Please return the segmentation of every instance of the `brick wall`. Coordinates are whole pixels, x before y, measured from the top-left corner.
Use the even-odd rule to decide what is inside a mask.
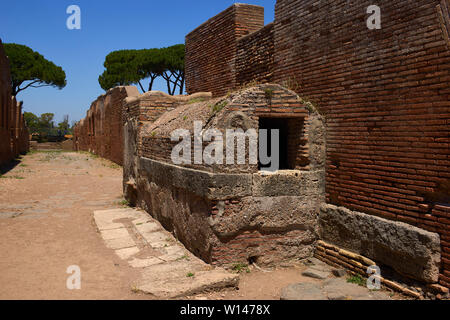
[[[305,258],[312,255],[316,234],[318,207],[324,200],[325,137],[323,119],[314,109],[302,104],[294,92],[275,84],[263,84],[235,92],[225,97],[200,101],[188,97],[184,103],[173,103],[167,108],[161,110],[168,98],[154,94],[129,100],[124,109],[127,117],[126,125],[138,132],[127,135],[136,141],[125,141],[130,147],[127,163],[133,168],[124,167],[124,191],[126,199],[144,209],[161,222],[166,229],[171,230],[186,247],[206,262],[221,265],[254,262],[264,265],[276,264],[286,260]],[[180,142],[171,141],[171,135],[175,129],[187,129],[192,135],[195,121],[202,122],[202,132],[212,129],[220,130],[226,142],[226,128],[259,129],[259,118],[284,119],[291,130],[287,131],[289,155],[294,167],[302,171],[285,171],[270,175],[260,174],[257,165],[249,164],[249,143],[246,144],[245,164],[216,164],[196,163],[174,165],[171,156],[173,147]],[[195,160],[193,143],[191,145],[191,157]],[[203,149],[212,143],[203,141]],[[317,148],[322,148],[323,152],[316,152]]]
[[[293,92],[274,84],[263,84],[233,94],[224,99],[224,97],[198,103],[185,105],[169,113],[163,118],[153,124],[148,118],[154,111],[150,109],[141,109],[140,121],[148,121],[148,127],[139,142],[140,156],[172,164],[171,154],[174,146],[180,143],[171,141],[171,129],[188,129],[193,134],[194,121],[200,121],[205,125],[204,130],[216,128],[221,131],[226,142],[226,130],[240,123],[242,130],[259,129],[258,118],[286,119],[288,126],[287,144],[289,161],[293,169],[308,169],[316,166],[313,159],[310,159],[309,145],[307,144],[310,120],[306,106],[299,101]],[[191,164],[181,164],[186,167],[210,172],[251,173],[258,172],[258,166],[249,164],[248,154],[244,165],[221,165],[195,164],[194,157],[194,143],[191,147]],[[214,106],[222,106],[219,111],[213,113]],[[210,142],[203,141],[203,150]],[[158,113],[158,117],[162,114]]]
[[[302,97],[314,102],[327,118],[327,171],[326,186],[328,202],[362,212],[408,223],[440,234],[442,247],[442,266],[440,283],[450,287],[450,235],[449,231],[450,183],[450,40],[449,0],[388,0],[376,3],[381,9],[382,29],[370,31],[365,23],[369,16],[365,11],[374,1],[358,0],[317,1],[313,0],[277,0],[274,26],[265,27],[273,32],[273,50],[269,45],[266,52],[261,48],[270,42],[261,30],[238,40],[234,70],[223,68],[225,82],[219,82],[224,92],[252,80],[264,81],[268,78],[293,89]],[[218,81],[219,77],[210,75],[217,64],[210,60],[215,55],[205,51],[202,60],[193,60],[199,73]],[[187,78],[187,86],[192,92],[210,90],[212,83],[197,81],[195,86],[190,86],[191,78]],[[204,42],[210,50],[215,43],[197,34],[196,43]],[[187,55],[187,66],[191,66],[191,56]],[[235,83],[228,78],[235,73]],[[270,61],[271,49],[275,53]],[[252,68],[245,69],[247,63]]]
[[[317,103],[327,118],[327,202],[355,210],[405,222],[440,234],[442,242],[442,284],[450,286],[449,220],[441,215],[447,211],[435,208],[448,208],[450,201],[450,101],[450,52],[445,40],[436,7],[441,1],[420,0],[416,1],[383,1],[378,4],[381,8],[382,26],[381,30],[368,30],[365,23],[367,6],[374,4],[370,1],[308,1],[278,0],[276,8],[275,31],[275,66],[274,79],[278,82],[289,81],[298,85],[297,92]]]
[[[22,110],[22,102],[17,102],[15,98],[11,96],[11,80],[9,63],[0,39],[0,166],[8,163],[20,154],[26,153],[29,149],[29,134],[24,122]]]
[[[274,57],[274,24],[268,24],[268,25],[251,34],[241,38],[237,41],[236,62],[236,86],[244,85],[252,81],[256,81],[260,83],[268,82],[272,81]]]
[[[235,64],[237,45],[237,40],[241,37],[258,30],[264,26],[264,8],[258,6],[242,4],[234,4],[228,9],[204,23],[186,36],[186,65],[185,69],[186,77],[186,89],[188,93],[193,93],[203,91],[208,92],[212,92],[214,96],[224,95],[231,88],[235,87],[236,77],[236,69]]]
[[[126,98],[140,95],[137,88],[129,86],[127,87],[117,87],[108,91],[106,94],[101,96],[92,103],[91,107],[87,112],[87,116],[77,124],[74,130],[74,150],[81,151],[88,151],[121,165],[123,162],[123,129],[122,110]]]

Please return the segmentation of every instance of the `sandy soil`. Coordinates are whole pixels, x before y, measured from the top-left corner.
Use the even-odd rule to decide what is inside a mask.
[[[106,248],[93,222],[93,210],[121,208],[122,194],[122,169],[107,160],[94,157],[86,153],[54,152],[39,152],[25,155],[14,168],[3,175],[0,180],[0,299],[150,299],[150,297],[132,292],[132,285],[139,273],[117,257],[112,250]],[[279,293],[282,287],[303,279],[298,268],[289,268],[267,273],[254,269],[249,273],[243,273],[239,291],[235,290],[203,295],[207,299],[279,299]],[[70,265],[78,265],[81,270],[81,290],[68,290],[66,284],[67,279],[70,275],[65,272]]]
[[[123,206],[122,189],[122,168],[112,163],[86,153],[56,152],[33,152],[23,157],[13,169],[0,176],[0,299],[151,299],[147,295],[134,293],[132,288],[139,275],[139,270],[131,268],[127,262],[119,259],[112,250],[106,247],[95,226],[92,211],[119,208]],[[193,296],[188,299],[253,300],[278,300],[282,288],[292,283],[320,281],[301,276],[305,266],[299,264],[290,267],[280,268],[266,272],[250,265],[250,273],[242,272],[239,290],[230,290]],[[77,265],[81,270],[81,290],[68,290],[66,283],[68,278],[67,267]]]
[[[122,170],[108,161],[93,158],[86,154],[46,152],[30,154],[23,157],[21,163],[0,178],[0,299],[124,299],[137,298],[131,291],[130,286],[137,272],[124,263],[110,250],[106,248],[93,223],[92,216],[93,210],[120,207]],[[81,290],[68,290],[66,284],[67,279],[70,275],[65,272],[70,265],[78,265],[81,270]]]

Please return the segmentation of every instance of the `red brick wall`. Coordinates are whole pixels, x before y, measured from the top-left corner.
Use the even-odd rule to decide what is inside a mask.
[[[74,133],[74,150],[81,151],[88,151],[121,165],[123,162],[123,130],[122,109],[125,102],[125,98],[139,95],[137,87],[117,87],[108,91],[105,95],[100,96],[97,100],[93,102],[90,109],[88,110],[86,118],[79,122],[75,128]]]
[[[264,8],[258,6],[241,4],[234,4],[229,8],[206,22],[190,33],[186,37],[186,65],[185,69],[186,77],[186,89],[188,93],[193,93],[203,91],[212,92],[214,96],[220,96],[226,94],[229,89],[235,86],[236,78],[235,64],[237,44],[237,40],[241,37],[258,30],[264,26]]]
[[[436,8],[441,1],[420,0],[414,1],[399,0],[381,2],[382,29],[370,31],[366,26],[366,9],[373,1],[308,1],[278,0],[276,8],[275,31],[275,81],[297,82],[299,94],[316,102],[327,117],[327,198],[328,202],[355,210],[409,223],[441,234],[443,267],[441,283],[449,287],[450,253],[450,220],[441,216],[446,210],[435,210],[440,204],[447,209],[450,205],[450,52],[443,35]]]
[[[239,86],[243,85],[252,81],[256,81],[260,83],[268,82],[272,81],[274,57],[274,24],[270,24],[251,34],[241,38],[237,41],[236,64],[236,85]]]
[[[408,223],[440,234],[442,243],[442,261],[441,284],[450,286],[450,226],[449,211],[450,203],[450,27],[450,6],[448,0],[389,0],[376,3],[381,9],[381,30],[368,30],[366,22],[369,16],[365,11],[374,1],[356,0],[317,1],[313,0],[277,0],[273,30],[273,62],[269,58],[272,48],[261,50],[269,41],[263,35],[263,29],[238,41],[235,69],[230,70],[212,60],[223,48],[207,39],[208,29],[196,34],[195,43],[201,43],[200,35],[210,51],[204,51],[201,59],[193,60],[198,74],[218,81],[218,76],[211,76],[211,70],[220,69],[226,82],[219,82],[224,92],[251,80],[268,80],[283,84],[297,91],[299,95],[315,103],[327,119],[327,201],[358,211]],[[214,90],[211,83],[198,81],[191,87],[192,78],[187,77],[187,86],[192,92]],[[187,66],[191,65],[191,56],[187,55]],[[215,17],[223,17],[224,13]],[[235,80],[229,78],[235,75]]]

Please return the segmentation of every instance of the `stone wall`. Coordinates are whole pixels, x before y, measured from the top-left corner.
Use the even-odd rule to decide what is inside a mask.
[[[22,102],[17,102],[15,98],[11,94],[11,79],[9,63],[8,59],[4,51],[3,46],[0,39],[0,166],[6,164],[21,154],[28,152],[29,148],[29,134],[23,118],[22,107]]]
[[[207,262],[215,264],[228,264],[256,262],[265,265],[311,256],[317,239],[317,223],[318,209],[324,198],[325,133],[322,117],[315,111],[302,104],[296,94],[278,85],[268,84],[236,92],[226,97],[214,99],[205,95],[202,99],[194,96],[187,97],[183,103],[172,100],[172,106],[163,94],[152,93],[136,98],[128,99],[125,108],[128,117],[125,124],[125,149],[124,190],[125,196],[130,202],[143,208],[158,220],[193,252]],[[177,129],[186,129],[192,134],[195,121],[202,121],[202,131],[214,128],[225,134],[225,129],[259,129],[259,118],[270,118],[292,120],[289,125],[298,125],[297,131],[301,133],[301,137],[292,136],[292,142],[295,146],[295,156],[292,170],[281,171],[268,175],[260,172],[257,166],[248,164],[248,147],[245,163],[240,165],[174,164],[171,158],[171,153],[175,143],[171,141],[171,133]],[[153,105],[163,106],[163,100],[167,103],[165,112],[155,109]],[[141,108],[145,103],[149,108]]]
[[[226,83],[220,83],[223,93],[251,80],[264,81],[268,78],[295,90],[302,97],[306,97],[314,103],[327,120],[327,165],[326,190],[327,202],[359,212],[409,224],[439,234],[441,246],[440,284],[450,287],[450,194],[450,98],[450,78],[449,5],[447,0],[409,0],[381,1],[382,29],[370,31],[365,23],[369,16],[366,12],[371,1],[278,0],[273,28],[273,48],[262,49],[269,42],[256,39],[262,31],[237,40],[238,48],[226,59],[233,62],[236,69],[222,69],[221,77],[228,79]],[[209,73],[217,65],[210,62],[215,54],[206,53],[200,61],[187,56],[186,66],[198,69],[195,87],[190,85],[192,78],[186,78],[189,92],[213,90],[212,84],[201,77],[218,80],[217,73]],[[221,48],[212,38],[198,36],[195,41],[211,48]],[[262,61],[261,74],[254,74],[255,67],[241,73],[238,66],[253,65],[255,61]],[[273,49],[273,63],[269,58]],[[241,56],[245,62],[239,62]]]
[[[235,4],[220,14],[212,18],[197,28],[186,36],[186,65],[185,69],[186,77],[186,89],[188,93],[205,92],[212,92],[214,96],[225,95],[230,88],[234,88],[236,81],[236,74],[235,63],[237,44],[239,38],[259,29],[264,26],[264,8],[258,6],[242,4]]]
[[[140,95],[136,87],[128,86],[126,87],[117,87],[110,90],[93,102],[90,108],[87,112],[87,116],[78,123],[74,130],[74,136],[73,143],[75,151],[88,151],[121,165],[123,162],[123,124],[122,115],[125,98]]]

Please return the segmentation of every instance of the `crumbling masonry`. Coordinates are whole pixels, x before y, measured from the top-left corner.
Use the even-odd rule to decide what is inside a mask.
[[[369,31],[366,24],[368,1],[349,1],[277,0],[275,22],[264,27],[263,9],[257,6],[236,4],[206,22],[186,36],[186,87],[194,96],[170,97],[156,91],[140,96],[133,94],[119,102],[124,126],[109,129],[124,131],[124,190],[127,198],[157,218],[191,250],[207,262],[225,264],[244,261],[273,264],[314,254],[322,260],[365,274],[365,268],[373,262],[381,266],[382,271],[419,282],[437,290],[450,286],[450,44],[449,37],[450,25],[448,0],[392,0],[379,3],[382,14],[382,29]],[[283,135],[285,158],[283,170],[264,176],[255,165],[174,165],[169,157],[176,142],[170,141],[170,131],[181,128],[192,130],[194,120],[201,120],[205,128],[284,128]],[[94,150],[92,141],[80,148]],[[79,130],[78,139],[86,139],[87,135]],[[211,96],[198,92],[211,92]]]

